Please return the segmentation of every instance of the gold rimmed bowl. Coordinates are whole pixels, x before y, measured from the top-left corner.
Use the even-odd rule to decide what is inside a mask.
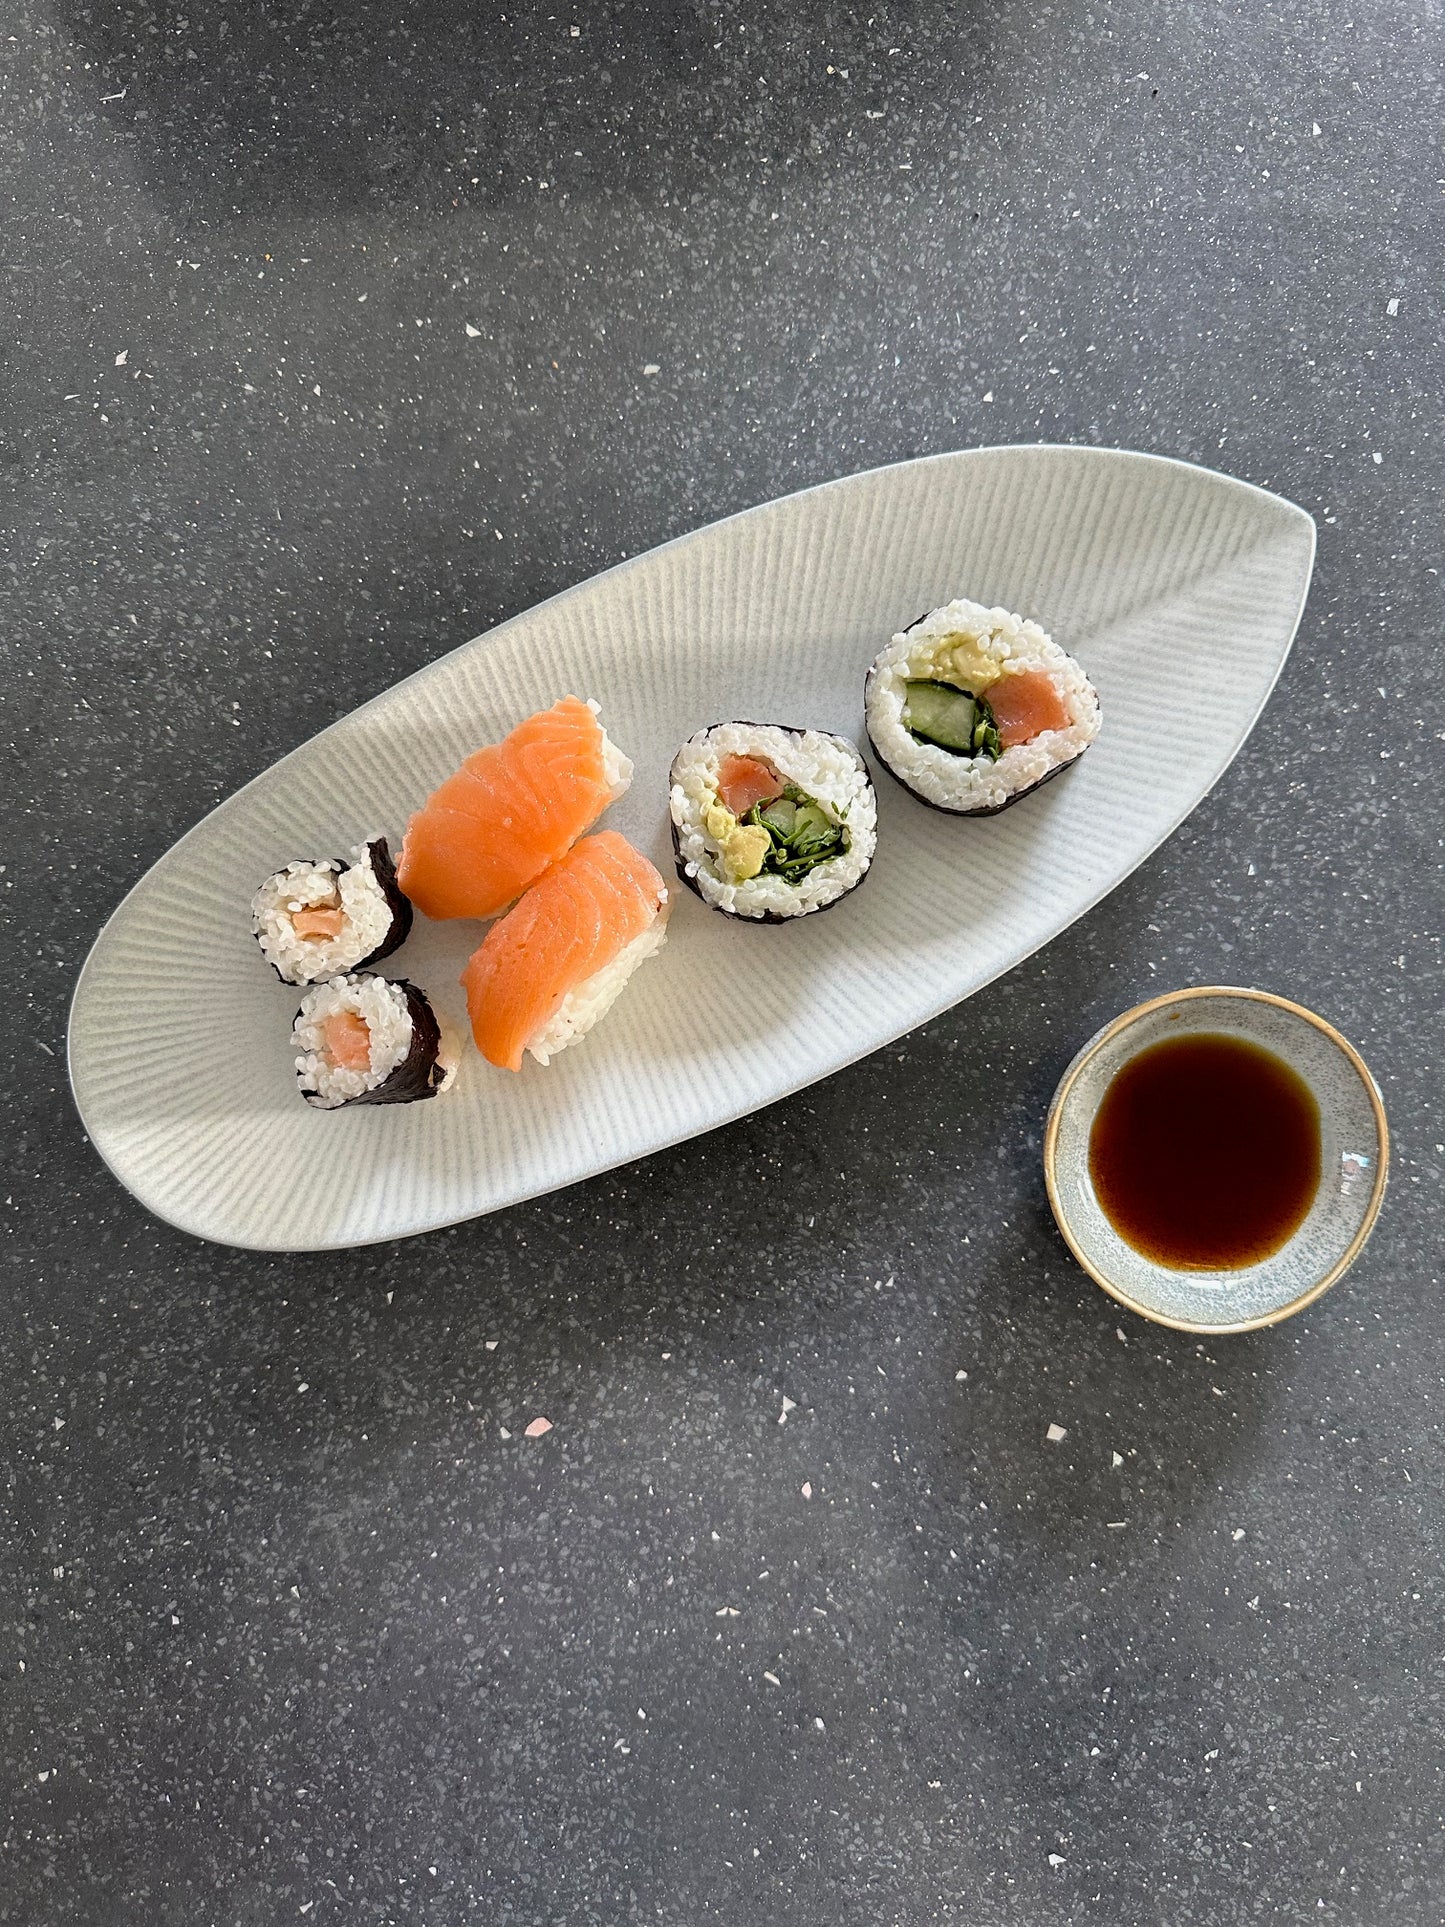
[[[1175,1329],[1214,1335],[1246,1331],[1283,1321],[1315,1301],[1343,1276],[1367,1242],[1384,1199],[1389,1157],[1388,1128],[1379,1089],[1359,1053],[1331,1024],[1297,1003],[1261,990],[1209,985],[1167,993],[1123,1013],[1088,1042],[1065,1071],[1050,1106],[1044,1140],[1044,1167],[1049,1200],[1062,1234],[1081,1266],[1116,1300],[1141,1316]],[[1090,1174],[1091,1137],[1101,1104],[1114,1079],[1138,1054],[1165,1040],[1192,1035],[1226,1036],[1262,1048],[1288,1065],[1307,1086],[1319,1111],[1320,1177],[1312,1202],[1294,1231],[1279,1248],[1256,1263],[1216,1270],[1164,1264],[1126,1240],[1103,1209]]]

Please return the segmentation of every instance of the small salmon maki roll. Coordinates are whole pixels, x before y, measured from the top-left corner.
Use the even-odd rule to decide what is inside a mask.
[[[430,796],[408,825],[397,871],[401,889],[426,915],[435,918],[491,918],[511,903],[574,843],[629,786],[633,764],[610,741],[598,718],[598,705],[569,696],[523,722],[501,743],[480,748]]]
[[[385,838],[377,837],[355,847],[348,858],[293,861],[264,881],[252,900],[252,927],[263,954],[283,983],[304,986],[368,967],[392,954],[408,936],[413,920],[412,906],[400,889]]]
[[[457,1072],[457,1053],[424,992],[404,980],[389,980],[370,973],[351,973],[311,987],[304,998],[293,1023],[292,1044],[300,1094],[313,1109],[334,1110],[347,1106],[408,1103],[432,1097],[449,1088]]]
[[[480,1054],[499,1067],[520,1071],[526,1050],[544,1065],[559,1051],[584,1036],[611,1006],[638,965],[663,947],[669,891],[654,866],[617,832],[603,832],[584,839],[556,863],[487,934],[462,976],[474,1038]]]
[[[994,815],[1075,764],[1100,732],[1099,697],[1080,665],[1037,624],[1007,610],[958,599],[925,616],[893,637],[869,670],[865,693],[866,726],[874,749],[891,774],[921,800],[945,812],[964,815]]]

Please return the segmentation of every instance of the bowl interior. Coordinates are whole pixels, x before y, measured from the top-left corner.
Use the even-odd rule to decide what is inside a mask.
[[[1260,993],[1210,988],[1162,998],[1127,1014],[1084,1047],[1061,1081],[1051,1113],[1047,1155],[1051,1200],[1061,1228],[1080,1260],[1102,1285],[1143,1315],[1189,1329],[1229,1330],[1267,1323],[1289,1314],[1335,1280],[1357,1253],[1374,1220],[1383,1190],[1388,1149],[1380,1098],[1368,1073],[1334,1032],[1300,1008]],[[1172,1270],[1138,1252],[1117,1233],[1099,1204],[1088,1172],[1090,1131],[1102,1097],[1117,1071],[1139,1052],[1164,1038],[1199,1032],[1233,1035],[1264,1047],[1291,1065],[1309,1086],[1320,1108],[1321,1176],[1318,1193],[1303,1223],[1289,1241],[1268,1259],[1238,1270]]]

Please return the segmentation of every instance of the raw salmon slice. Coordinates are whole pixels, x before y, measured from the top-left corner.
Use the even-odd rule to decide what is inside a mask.
[[[731,753],[721,760],[718,770],[717,787],[719,799],[734,816],[741,818],[757,803],[772,800],[781,795],[785,786],[782,778],[765,762],[760,759]]]
[[[618,833],[603,832],[584,839],[556,863],[488,933],[462,975],[475,1044],[483,1056],[499,1067],[520,1071],[524,1052],[551,1028],[574,992],[575,1027],[550,1046],[555,1050],[582,1033],[603,1013],[633,965],[661,944],[659,919],[667,900],[667,888],[654,866]]]
[[[340,935],[344,922],[344,915],[341,909],[321,907],[304,909],[294,912],[291,918],[292,930],[297,937],[305,941],[333,939]]]
[[[1071,722],[1070,714],[1052,678],[1042,670],[1028,670],[1002,677],[987,687],[986,696],[993,713],[1001,744],[1005,749],[1028,742],[1046,731],[1067,729]]]
[[[568,850],[630,782],[632,765],[608,740],[592,705],[568,696],[519,725],[502,743],[480,748],[433,793],[409,822],[398,867],[400,889],[426,914],[437,919],[495,916]]]
[[[325,1018],[322,1028],[326,1051],[333,1064],[346,1069],[366,1071],[370,1065],[371,1033],[365,1018],[355,1011],[343,1009]]]

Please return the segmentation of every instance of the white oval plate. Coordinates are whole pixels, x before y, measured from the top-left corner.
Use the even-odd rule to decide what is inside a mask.
[[[624,564],[500,625],[326,729],[213,811],[145,875],[102,929],[77,983],[68,1039],[71,1080],[86,1130],[113,1171],[152,1212],[201,1237],[268,1251],[333,1249],[426,1231],[548,1191],[720,1125],[825,1076],[965,998],[1045,944],[1125,878],[1208,792],[1239,750],[1284,664],[1311,578],[1315,527],[1304,510],[1254,487],[1183,463],[1114,450],[1026,445],[959,452],[865,472],[739,514]],[[1103,733],[1077,768],[998,818],[966,822],[925,809],[878,769],[881,841],[869,878],[842,905],[789,927],[756,927],[720,917],[679,886],[669,940],[591,1037],[546,1068],[495,1071],[468,1047],[455,1091],[419,1105],[318,1113],[298,1099],[288,1035],[297,995],[270,975],[249,932],[253,887],[291,857],[332,854],[377,831],[398,841],[410,811],[467,753],[566,692],[598,698],[609,731],[637,762],[632,790],[606,817],[671,874],[666,773],[677,743],[705,723],[736,717],[815,725],[860,742],[865,667],[892,632],[956,594],[1021,610],[1081,658],[1102,695]],[[418,981],[456,1024],[465,1013],[457,978],[482,926],[422,920],[385,970]]]

